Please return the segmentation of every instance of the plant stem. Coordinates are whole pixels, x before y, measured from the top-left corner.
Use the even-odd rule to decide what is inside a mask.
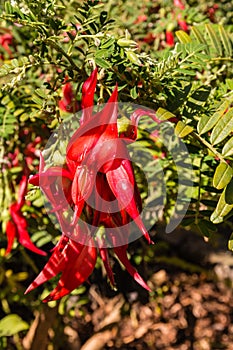
[[[206,146],[215,156],[219,158],[221,162],[223,162],[227,164],[226,160],[224,158],[211,144],[199,135],[197,133],[193,132],[190,134],[194,136],[194,138],[195,138],[200,142]]]
[[[80,70],[76,65],[72,58],[64,51],[62,47],[52,40],[53,39],[47,38],[49,39],[45,39],[44,42],[50,45],[63,55],[69,62],[74,70],[80,72]]]

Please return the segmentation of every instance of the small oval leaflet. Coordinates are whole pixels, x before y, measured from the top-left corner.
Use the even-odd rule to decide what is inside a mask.
[[[215,173],[213,179],[213,186],[218,189],[223,189],[229,183],[231,179],[233,174],[233,170],[232,169],[228,164],[224,162],[220,162],[215,171]]]

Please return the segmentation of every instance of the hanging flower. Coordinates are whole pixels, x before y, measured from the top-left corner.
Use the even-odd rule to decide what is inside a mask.
[[[10,47],[11,45],[12,47],[13,41],[13,37],[11,33],[5,33],[1,35],[0,36],[0,44],[4,50],[9,56],[10,58],[12,55],[12,51]],[[4,58],[3,55],[0,55],[1,60],[2,59]]]
[[[174,36],[172,32],[168,30],[166,32],[166,44],[169,46],[173,47],[175,43]]]
[[[140,116],[147,114],[157,121],[154,113],[139,109],[134,112],[131,117],[131,122],[125,132],[119,132],[117,122],[118,113],[117,100],[118,92],[117,85],[107,103],[101,111],[93,114],[93,102],[97,79],[97,69],[95,69],[83,85],[81,105],[83,109],[79,127],[69,141],[66,152],[66,160],[63,167],[55,166],[45,169],[44,159],[41,154],[39,173],[30,178],[29,182],[41,188],[47,197],[52,207],[52,211],[56,214],[62,230],[62,235],[47,264],[26,291],[27,293],[58,274],[62,273],[56,288],[52,291],[44,301],[56,300],[69,293],[85,281],[94,269],[98,250],[102,259],[111,284],[115,284],[112,269],[109,261],[108,250],[105,242],[109,242],[116,255],[135,280],[145,289],[150,290],[146,283],[130,263],[127,256],[128,239],[130,234],[129,223],[133,221],[138,227],[149,243],[153,244],[140,216],[142,205],[140,195],[135,178],[134,171],[127,148],[127,144],[136,140],[137,136],[137,127]],[[67,211],[72,207],[72,217],[67,216]]]
[[[62,90],[63,96],[61,100],[59,102],[59,108],[64,111],[71,113],[74,113],[80,110],[80,106],[78,102],[75,99],[72,86],[70,82],[66,82],[63,87]]]
[[[21,210],[25,202],[25,197],[27,190],[28,176],[24,174],[21,180],[19,185],[18,200],[10,205],[9,211],[12,218],[7,222],[6,227],[6,233],[8,241],[7,250],[6,248],[5,256],[11,252],[12,248],[15,238],[26,248],[38,254],[42,255],[46,255],[46,253],[35,246],[32,242],[29,235],[27,227],[27,221],[23,214]]]

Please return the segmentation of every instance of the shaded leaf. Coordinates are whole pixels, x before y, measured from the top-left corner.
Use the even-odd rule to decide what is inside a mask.
[[[228,244],[228,249],[233,251],[233,233],[232,233],[229,239]]]
[[[225,199],[226,203],[231,205],[232,203],[233,205],[233,178],[228,184],[225,191]]]
[[[217,229],[215,225],[211,222],[207,220],[203,219],[199,221],[197,226],[201,234],[205,237],[209,237],[211,233],[216,231]]]

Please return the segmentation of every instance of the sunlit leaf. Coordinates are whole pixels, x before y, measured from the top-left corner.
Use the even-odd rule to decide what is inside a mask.
[[[221,42],[216,32],[215,32],[214,28],[212,24],[206,24],[206,28],[210,38],[212,44],[215,49],[217,54],[220,56],[222,56],[222,47]]]
[[[223,222],[224,217],[233,209],[233,205],[230,205],[226,203],[225,198],[225,189],[220,196],[216,209],[215,209],[210,218],[212,222],[212,223],[217,224]]]
[[[217,189],[221,189],[225,187],[229,183],[231,179],[233,174],[233,169],[226,163],[222,162],[217,166],[213,179],[213,186],[217,188]]]
[[[225,144],[222,150],[222,154],[225,158],[226,157],[233,155],[233,137],[231,137]]]
[[[156,112],[156,116],[157,116],[159,120],[167,120],[171,118],[174,118],[175,116],[174,114],[170,112],[165,109],[160,107]]]
[[[219,25],[218,27],[220,36],[225,50],[226,55],[229,57],[233,56],[232,55],[232,46],[230,38],[228,34],[222,25]]]
[[[184,44],[190,43],[192,40],[188,34],[185,31],[179,30],[175,32],[176,35],[179,41]]]
[[[224,114],[222,118],[218,121],[213,130],[210,137],[210,140],[213,145],[215,145],[221,142],[222,141],[232,132],[233,128],[233,108],[232,108],[228,110],[228,112]]]
[[[22,318],[16,314],[11,314],[6,316],[0,320],[0,336],[11,336],[18,333],[19,332],[25,330],[27,330],[29,327],[28,323],[22,320]]]
[[[229,105],[229,103],[226,99],[220,106],[215,113],[211,116],[203,115],[199,121],[197,127],[197,129],[200,135],[203,134],[212,129],[225,112]]]
[[[188,125],[187,125],[181,121],[179,121],[176,126],[175,129],[175,133],[178,137],[182,138],[188,135],[193,131],[193,127],[192,127]]]

